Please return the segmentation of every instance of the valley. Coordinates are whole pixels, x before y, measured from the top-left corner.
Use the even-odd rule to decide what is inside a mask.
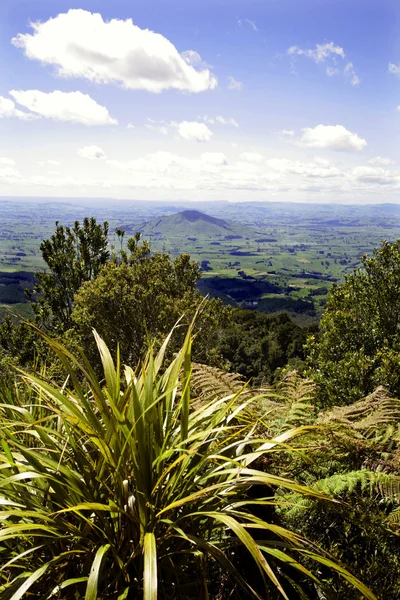
[[[326,295],[332,283],[342,281],[345,275],[359,265],[362,253],[369,253],[385,239],[392,241],[400,236],[400,208],[396,205],[349,206],[284,203],[238,203],[216,202],[163,204],[148,202],[118,203],[106,200],[57,202],[4,199],[0,205],[0,316],[7,308],[29,316],[24,289],[33,285],[33,272],[44,268],[39,248],[41,241],[52,234],[57,220],[66,225],[72,225],[74,221],[93,214],[99,221],[108,220],[114,246],[118,249],[119,243],[114,234],[116,226],[126,231],[124,242],[138,230],[149,241],[154,252],[167,252],[173,256],[186,252],[201,265],[202,275],[199,285],[202,294],[220,298],[232,306],[258,310],[265,313],[288,312],[297,323],[307,325],[319,320],[326,301]]]

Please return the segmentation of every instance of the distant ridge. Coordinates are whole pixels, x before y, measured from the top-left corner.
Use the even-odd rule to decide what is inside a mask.
[[[195,237],[201,236],[210,238],[231,236],[238,237],[252,236],[254,233],[251,229],[240,224],[211,216],[198,210],[191,209],[154,219],[145,223],[140,226],[129,225],[121,226],[129,233],[138,230],[142,232],[144,236],[176,237],[180,238]]]
[[[187,220],[191,222],[202,221],[216,225],[221,227],[225,229],[230,229],[228,222],[224,220],[219,218],[213,217],[197,210],[185,210],[177,214],[181,217],[182,221]]]

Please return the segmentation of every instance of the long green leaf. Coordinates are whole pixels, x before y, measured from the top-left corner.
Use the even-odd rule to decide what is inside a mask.
[[[98,549],[95,556],[94,560],[92,564],[87,584],[85,596],[85,600],[97,600],[98,596],[98,586],[101,574],[101,569],[104,558],[110,548],[110,544],[105,544]]]
[[[143,600],[157,600],[158,589],[157,578],[157,558],[156,541],[154,533],[150,532],[147,532],[144,537],[144,561],[143,584]]]

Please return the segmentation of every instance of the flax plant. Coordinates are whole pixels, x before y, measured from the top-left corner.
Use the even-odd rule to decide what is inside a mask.
[[[254,506],[272,509],[284,495],[276,489],[328,501],[324,495],[254,467],[257,460],[283,450],[288,453],[292,439],[304,432],[304,427],[287,431],[275,439],[256,438],[254,423],[241,417],[257,399],[235,393],[226,397],[210,396],[202,403],[191,403],[191,330],[182,348],[168,368],[164,363],[164,355],[171,333],[156,356],[150,351],[136,370],[121,366],[118,353],[115,362],[103,340],[94,332],[104,371],[104,379],[100,382],[84,354],[74,355],[57,342],[42,334],[65,368],[67,380],[61,388],[39,374],[21,373],[28,395],[3,392],[0,407],[0,600],[17,600],[21,598],[102,600],[190,598],[208,598],[213,592],[214,579],[221,571],[231,590],[238,589],[242,597],[265,598],[268,586],[287,600],[307,579],[310,589],[323,589],[317,575],[301,564],[313,560],[318,568],[332,568],[370,600],[376,598],[364,585],[301,536],[259,516]],[[258,575],[252,582],[246,574],[245,566],[252,562]],[[263,491],[255,501],[248,492],[255,486]]]

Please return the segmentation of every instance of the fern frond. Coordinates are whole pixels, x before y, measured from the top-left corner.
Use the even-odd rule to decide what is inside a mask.
[[[389,524],[394,527],[400,527],[400,506],[393,511],[389,514],[388,519]]]
[[[347,431],[350,435],[359,434],[362,438],[376,442],[382,445],[389,445],[400,440],[400,400],[396,398],[392,398],[383,387],[378,387],[374,392],[365,398],[348,406],[338,407],[320,415],[317,422],[335,430],[340,429],[345,432]]]
[[[273,396],[273,391],[271,387],[253,388],[249,387],[244,379],[240,374],[227,372],[221,369],[198,363],[192,363],[192,374],[191,385],[193,394],[206,400],[210,395],[222,398],[239,393],[241,394],[241,400],[245,400],[260,395]]]
[[[312,487],[316,490],[323,492],[329,496],[338,497],[336,496],[344,497],[353,493],[358,488],[361,492],[365,492],[368,488],[370,492],[373,484],[372,480],[375,474],[365,470],[358,470],[345,473],[336,474],[324,479],[317,481]]]
[[[195,395],[202,396],[206,396],[213,392],[217,392],[218,396],[223,397],[240,392],[244,387],[246,382],[238,373],[229,373],[221,369],[198,363],[192,363],[192,372],[191,387]]]
[[[286,373],[284,377],[278,385],[277,390],[278,398],[282,399],[286,404],[287,410],[285,417],[286,424],[288,428],[312,423],[314,420],[314,414],[315,410],[313,401],[315,390],[315,383],[300,376],[298,372],[294,370]]]

